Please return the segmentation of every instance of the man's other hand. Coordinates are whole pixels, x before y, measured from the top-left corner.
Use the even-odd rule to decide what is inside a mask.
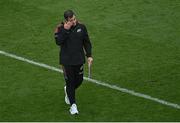
[[[92,57],[88,57],[87,60],[88,60],[88,64],[91,65],[92,65],[93,59]]]

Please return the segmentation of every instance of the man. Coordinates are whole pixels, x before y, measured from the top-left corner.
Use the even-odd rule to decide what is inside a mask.
[[[77,114],[79,113],[77,107],[75,97],[75,91],[81,84],[83,80],[83,65],[85,62],[85,55],[87,56],[87,60],[89,65],[91,65],[93,60],[91,52],[92,47],[91,44],[86,27],[82,24],[77,21],[74,13],[72,10],[68,10],[64,12],[64,16],[65,22],[63,22],[59,25],[57,27],[55,31],[55,40],[57,45],[60,46],[60,63],[62,66],[64,74],[64,78],[66,82],[66,84],[64,88],[65,92],[65,100],[66,104],[70,104],[71,105],[70,110],[69,110],[72,115]]]

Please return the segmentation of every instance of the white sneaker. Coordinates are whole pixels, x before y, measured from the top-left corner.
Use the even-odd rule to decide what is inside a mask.
[[[67,95],[66,88],[66,86],[64,86],[65,98],[65,103],[69,105],[70,105],[70,103],[69,99]]]
[[[72,104],[72,107],[71,105],[69,112],[70,110],[71,115],[78,114],[79,114],[78,110],[77,109],[77,105],[76,104]]]

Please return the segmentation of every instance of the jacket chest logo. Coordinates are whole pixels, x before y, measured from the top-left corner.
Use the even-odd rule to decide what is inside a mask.
[[[77,32],[81,32],[82,30],[81,29],[77,29]]]

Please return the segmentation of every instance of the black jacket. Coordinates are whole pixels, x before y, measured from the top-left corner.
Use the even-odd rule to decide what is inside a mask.
[[[77,23],[75,27],[72,27],[72,28],[68,30],[64,29],[64,26],[62,22],[62,25],[58,27],[57,31],[55,33],[55,38],[56,44],[60,46],[60,64],[65,65],[77,65],[84,64],[85,62],[85,53],[87,57],[90,57],[91,55],[91,50],[92,48],[91,44],[86,27],[83,24]]]

